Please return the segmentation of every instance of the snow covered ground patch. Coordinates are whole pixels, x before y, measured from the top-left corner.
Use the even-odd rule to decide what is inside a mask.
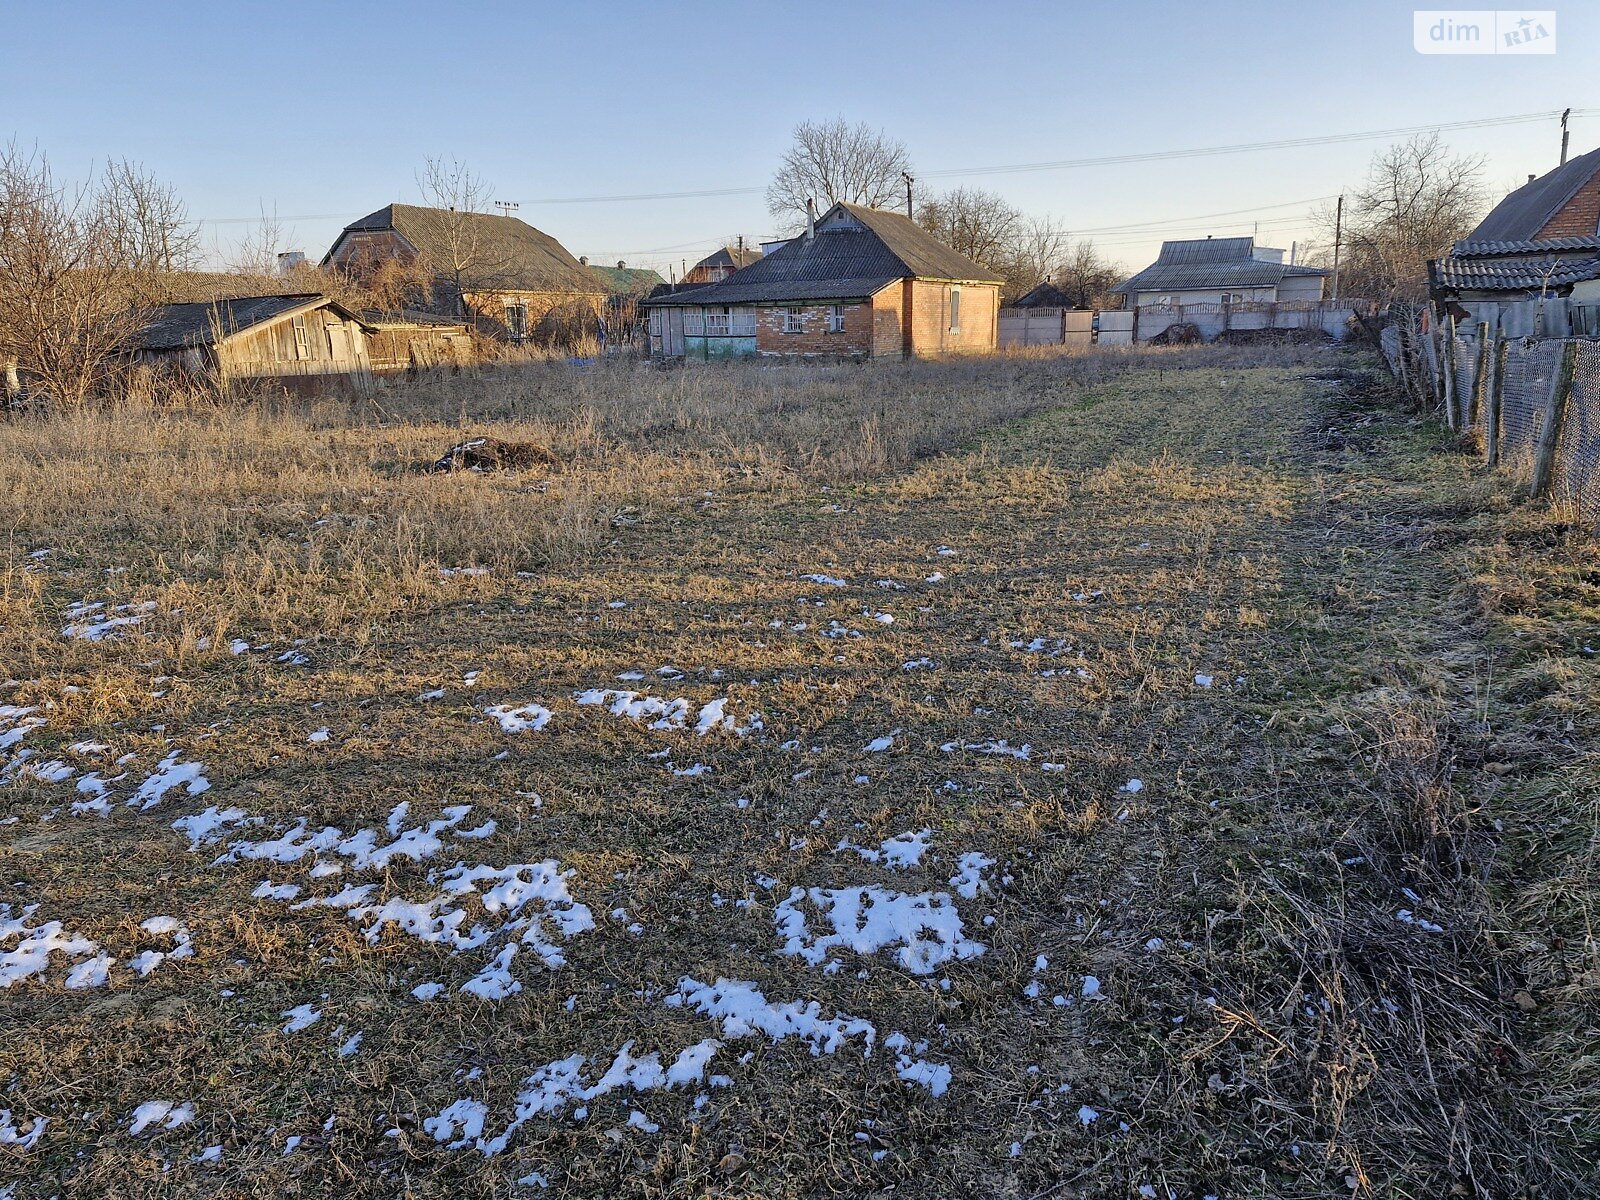
[[[870,886],[838,889],[794,887],[773,913],[782,942],[781,953],[798,956],[817,967],[838,949],[868,956],[892,948],[895,961],[915,975],[928,975],[948,963],[981,956],[988,947],[965,936],[961,917],[948,893],[909,894]]]

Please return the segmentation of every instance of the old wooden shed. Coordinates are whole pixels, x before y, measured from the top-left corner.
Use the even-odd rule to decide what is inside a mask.
[[[367,338],[372,329],[340,304],[318,293],[230,298],[209,302],[169,305],[147,310],[145,327],[130,345],[130,356],[136,364],[209,380],[223,386],[241,382],[270,381],[293,391],[313,392],[339,384],[365,387],[371,378]]]

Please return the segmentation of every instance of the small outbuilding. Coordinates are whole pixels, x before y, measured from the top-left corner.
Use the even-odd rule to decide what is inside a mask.
[[[413,376],[425,370],[453,369],[473,364],[478,358],[471,328],[467,323],[418,310],[404,309],[396,311],[364,310],[360,315],[361,322],[368,328],[367,343],[371,371],[378,376],[404,375]]]
[[[268,381],[294,391],[313,392],[341,383],[364,388],[370,380],[370,360],[367,338],[375,331],[347,308],[323,295],[316,293],[228,298],[209,302],[166,305],[145,311],[145,327],[130,343],[129,356],[135,364],[223,384]]]

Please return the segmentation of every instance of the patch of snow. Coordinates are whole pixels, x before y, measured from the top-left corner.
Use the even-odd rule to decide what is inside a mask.
[[[508,733],[538,732],[545,728],[552,716],[551,710],[530,702],[522,706],[496,705],[483,709],[484,713],[496,720],[503,732]]]
[[[947,893],[908,894],[870,886],[850,888],[792,888],[788,897],[778,905],[773,916],[783,943],[780,953],[800,956],[813,966],[821,965],[837,948],[860,954],[871,954],[895,946],[895,960],[912,974],[928,975],[951,960],[962,960],[982,955],[988,947],[965,937],[960,916]],[[814,931],[804,906],[809,903],[828,932]]]

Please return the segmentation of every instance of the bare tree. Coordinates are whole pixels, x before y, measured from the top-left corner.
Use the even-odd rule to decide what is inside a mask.
[[[905,187],[903,175],[912,169],[905,144],[861,122],[851,126],[842,116],[826,122],[803,122],[794,129],[793,141],[766,193],[769,212],[792,232],[804,221],[807,199],[814,199],[824,207],[842,201],[873,207],[886,207],[896,202]]]
[[[1022,217],[1015,234],[1011,272],[1020,294],[1045,281],[1051,280],[1068,260],[1070,243],[1067,230],[1051,217]]]
[[[82,405],[107,379],[118,352],[143,325],[133,280],[141,262],[131,259],[125,235],[133,219],[117,207],[117,188],[93,181],[76,185],[58,184],[43,154],[23,151],[13,144],[0,151],[0,364],[6,364],[8,400],[17,398],[11,379],[25,381],[32,396],[60,407]]]
[[[258,222],[234,244],[225,259],[227,269],[231,274],[261,278],[276,275],[278,270],[278,255],[284,246],[284,233],[275,211],[269,213],[263,206]]]
[[[1375,154],[1364,182],[1352,193],[1345,209],[1341,255],[1341,292],[1386,302],[1421,299],[1427,292],[1426,262],[1445,253],[1453,242],[1466,235],[1476,223],[1483,209],[1482,156],[1455,156],[1434,132],[1392,146]],[[1331,244],[1334,222],[1333,211],[1324,208],[1316,216]]]
[[[112,160],[103,171],[95,199],[96,217],[116,244],[116,251],[134,274],[145,277],[196,268],[201,258],[201,240],[198,225],[190,219],[187,208],[172,186],[156,179],[141,166],[128,160]]]
[[[474,290],[494,290],[503,283],[510,264],[482,217],[492,195],[492,186],[459,160],[428,157],[417,179],[431,210],[424,220],[433,224],[432,253],[437,260],[425,264],[448,288],[450,295],[445,299],[457,316],[468,316],[466,296]]]
[[[1080,308],[1099,308],[1110,307],[1115,299],[1112,290],[1124,277],[1124,273],[1118,265],[1103,259],[1092,241],[1081,240],[1074,243],[1052,276],[1052,281],[1070,300],[1073,305]]]
[[[966,256],[999,271],[1013,258],[1024,222],[1022,214],[997,193],[975,188],[959,187],[942,195],[923,200],[915,219],[937,239]]]

